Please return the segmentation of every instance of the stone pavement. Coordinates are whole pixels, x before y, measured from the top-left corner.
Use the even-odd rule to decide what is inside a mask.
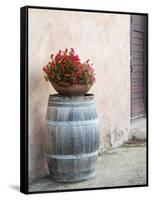
[[[124,186],[145,185],[146,183],[146,143],[143,141],[138,140],[136,143],[132,142],[125,144],[121,147],[116,149],[113,149],[110,151],[98,156],[98,159],[96,167],[96,177],[90,179],[86,181],[75,183],[56,183],[54,182],[49,179],[48,175],[45,175],[36,179],[33,183],[29,185],[29,190],[30,192],[47,191],[62,190],[73,189],[94,188],[103,187]]]

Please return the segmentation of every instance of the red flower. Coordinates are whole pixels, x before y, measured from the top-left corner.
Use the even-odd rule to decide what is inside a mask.
[[[65,53],[69,52],[68,51],[67,47],[65,50]]]
[[[64,66],[65,65],[61,64],[61,69],[64,70]]]
[[[51,60],[52,58],[53,60],[54,54],[51,54],[50,58],[51,56]]]
[[[80,77],[80,72],[77,72],[76,76],[79,77]]]
[[[55,58],[56,61],[58,61],[59,57],[58,53]]]
[[[46,69],[46,74],[49,76],[51,76],[51,73],[47,70]]]
[[[52,64],[51,66],[54,67],[55,65],[55,61],[53,59]]]
[[[79,61],[79,58],[77,54],[75,57],[76,62],[77,61]]]
[[[45,73],[46,71],[46,69],[44,65],[43,70]]]
[[[71,48],[71,52],[74,53],[74,48]]]

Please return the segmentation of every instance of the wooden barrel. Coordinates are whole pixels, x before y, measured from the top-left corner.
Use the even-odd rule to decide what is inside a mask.
[[[46,122],[47,142],[47,158],[49,169],[50,178],[55,181],[60,182],[75,182],[84,180],[95,176],[95,166],[97,158],[99,146],[99,132],[98,121],[95,102],[93,94],[88,94],[83,96],[71,97],[56,95],[50,95],[49,98],[48,105]]]

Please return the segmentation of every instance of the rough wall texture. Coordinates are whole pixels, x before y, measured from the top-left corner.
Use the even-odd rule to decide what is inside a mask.
[[[45,153],[45,121],[48,99],[49,94],[56,93],[49,82],[45,82],[42,71],[42,66],[46,64],[50,54],[61,49],[73,47],[82,60],[91,59],[95,67],[97,81],[90,91],[90,93],[94,93],[96,98],[98,116],[100,121],[100,128],[101,132],[100,141],[100,150],[103,151],[110,147],[115,147],[120,145],[128,138],[128,134],[130,121],[130,52],[130,15],[94,13],[76,12],[60,11],[33,9],[29,9],[29,174],[30,180],[48,171],[47,166],[44,151]]]

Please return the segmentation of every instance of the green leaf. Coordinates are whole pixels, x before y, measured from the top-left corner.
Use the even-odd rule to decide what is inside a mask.
[[[60,77],[58,73],[57,75],[57,79],[60,80],[62,79]]]

